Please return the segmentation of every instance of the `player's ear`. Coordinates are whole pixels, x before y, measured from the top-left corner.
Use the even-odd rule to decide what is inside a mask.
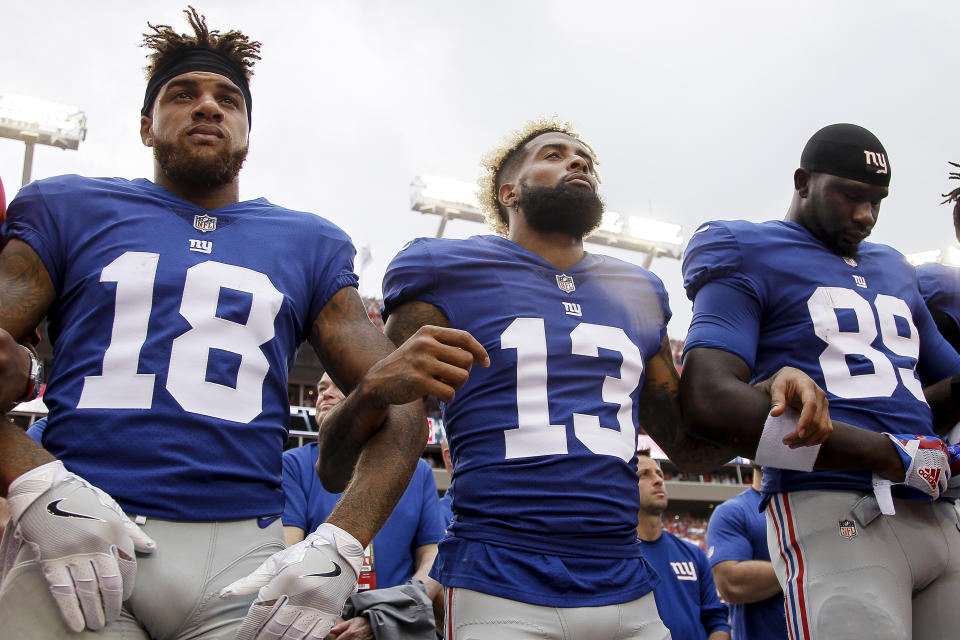
[[[509,209],[515,208],[519,198],[519,193],[516,183],[507,182],[501,185],[498,190],[498,200],[500,204]]]
[[[152,147],[153,145],[152,118],[145,116],[141,116],[140,131],[143,146]]]
[[[800,197],[805,198],[808,196],[811,174],[806,170],[801,168],[797,168],[794,174],[794,186],[796,191]]]

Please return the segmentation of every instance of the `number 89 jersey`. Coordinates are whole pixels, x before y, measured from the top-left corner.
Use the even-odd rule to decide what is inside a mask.
[[[285,210],[261,199],[206,211],[146,180],[98,179],[64,176],[28,184],[11,205],[4,235],[24,241],[40,256],[53,282],[57,297],[48,317],[55,359],[45,398],[51,413],[43,444],[69,468],[112,495],[128,512],[177,520],[217,521],[278,514],[282,511],[281,454],[288,424],[287,373],[316,316],[336,290],[358,283],[352,268],[354,250],[344,232],[313,214]]]
[[[855,257],[844,258],[832,252],[801,225],[791,222],[712,221],[701,226],[690,239],[683,261],[684,284],[689,297],[694,300],[694,317],[684,348],[708,347],[732,352],[750,366],[755,380],[768,378],[784,365],[802,369],[827,392],[832,418],[877,432],[933,434],[932,415],[921,388],[960,371],[960,358],[940,336],[919,294],[915,272],[903,256],[889,246],[862,242]],[[832,473],[804,473],[771,469],[764,476],[764,491],[786,491],[811,488],[871,489],[870,472]],[[726,285],[720,289],[700,290],[711,281]]]
[[[670,312],[662,282],[647,270],[612,258],[591,254],[565,272],[509,240],[496,236],[480,236],[462,240],[417,239],[400,252],[389,266],[384,281],[385,314],[414,299],[433,304],[445,313],[452,327],[468,331],[484,346],[491,358],[490,368],[474,367],[466,384],[442,410],[454,464],[451,535],[541,553],[569,556],[640,557],[635,530],[639,505],[635,460],[637,436],[637,399],[644,377],[644,362],[660,350]]]

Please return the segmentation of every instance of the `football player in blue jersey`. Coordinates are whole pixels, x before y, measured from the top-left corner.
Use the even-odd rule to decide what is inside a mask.
[[[446,638],[666,638],[669,634],[658,617],[652,591],[656,578],[643,558],[635,532],[639,505],[635,459],[638,429],[641,424],[678,464],[691,468],[713,467],[734,457],[729,449],[688,438],[682,427],[678,401],[678,378],[665,328],[670,315],[663,283],[649,271],[617,259],[584,252],[583,237],[598,226],[602,213],[593,151],[565,124],[548,120],[532,122],[489,156],[481,194],[488,216],[501,234],[458,240],[418,239],[395,256],[384,279],[386,332],[399,345],[424,325],[452,326],[470,332],[490,354],[491,367],[473,370],[465,387],[441,407],[453,460],[452,519],[430,575],[446,587]],[[739,407],[727,413],[730,420],[762,424],[774,403],[779,414],[789,401],[804,409],[800,427],[788,440],[797,445],[820,443],[831,431],[822,397],[811,380],[794,369],[772,377],[771,395],[750,387],[738,393]]]
[[[655,599],[661,618],[671,633],[672,640],[731,640],[727,606],[720,601],[707,558],[700,547],[664,530],[663,514],[669,504],[663,473],[658,462],[646,454],[640,454],[637,461],[639,484],[640,505],[637,530],[644,556],[661,578],[654,588]]]
[[[926,263],[918,266],[917,271],[920,290],[941,334],[950,342],[954,349],[960,352],[960,268],[936,263]],[[958,241],[960,241],[960,187],[946,194],[944,203],[954,202],[953,219],[955,231]],[[960,179],[960,172],[951,172],[950,179]],[[960,167],[960,164],[950,162],[955,167]]]
[[[154,181],[57,177],[27,185],[10,205],[0,265],[0,406],[8,406],[38,381],[34,355],[18,345],[45,315],[49,317],[55,364],[44,398],[51,411],[42,449],[11,422],[0,425],[0,490],[10,501],[11,518],[0,551],[5,577],[0,588],[0,628],[5,639],[60,638],[82,632],[113,638],[324,638],[355,585],[362,553],[403,492],[426,440],[420,397],[434,393],[449,400],[466,379],[471,363],[486,360],[482,348],[466,334],[435,327],[419,334],[412,350],[398,350],[371,324],[355,288],[354,249],[345,233],[319,216],[285,209],[262,199],[240,202],[237,176],[247,149],[252,106],[248,80],[260,46],[238,31],[216,32],[192,9],[186,13],[194,33],[182,36],[166,26],[152,26],[144,42],[152,51],[141,121],[142,143],[154,149]],[[281,452],[288,422],[287,371],[300,343],[308,339],[338,385],[351,393],[325,418],[323,482],[345,494],[326,522],[290,548],[282,548]]]
[[[794,175],[794,195],[783,222],[711,221],[701,226],[691,238],[683,260],[684,282],[695,312],[686,343],[681,396],[693,432],[705,438],[759,437],[755,425],[718,420],[732,405],[728,395],[786,365],[803,369],[826,391],[835,428],[813,465],[799,464],[792,453],[773,453],[779,464],[765,467],[762,492],[767,500],[768,547],[783,591],[790,638],[943,638],[955,635],[948,611],[960,586],[960,537],[955,510],[939,497],[951,470],[943,467],[943,445],[935,436],[957,421],[957,386],[960,357],[940,335],[919,293],[914,269],[893,248],[864,241],[876,223],[881,202],[888,192],[891,165],[880,141],[866,129],[849,123],[823,127],[807,142]],[[887,466],[874,457],[891,448],[903,452],[903,468],[886,467],[887,480],[900,480],[888,505],[876,472]],[[836,446],[847,434],[859,438],[859,445]],[[852,462],[862,463],[860,470],[841,472],[829,470],[850,467]],[[856,432],[842,429],[847,422],[862,428]]]

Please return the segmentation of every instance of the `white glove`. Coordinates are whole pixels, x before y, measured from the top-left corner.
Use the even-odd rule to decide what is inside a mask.
[[[271,556],[252,573],[224,588],[219,595],[224,598],[258,592],[257,599],[249,610],[235,640],[324,640],[342,611],[345,601],[355,590],[364,552],[361,544],[349,533],[329,523],[324,523],[302,541]]]
[[[98,630],[119,617],[123,601],[132,595],[136,571],[135,552],[152,553],[157,544],[130,521],[112,498],[80,477],[67,471],[60,461],[53,461],[31,470],[15,479],[9,486],[8,495],[12,526],[16,525],[16,533],[35,554],[65,624],[71,631]]]
[[[947,489],[951,474],[951,466],[947,448],[943,441],[934,436],[922,436],[907,434],[896,434],[884,433],[896,447],[904,466],[905,476],[904,481],[896,485],[906,487],[908,498],[924,501],[937,500]],[[882,513],[886,515],[894,515],[895,511],[891,494],[891,487],[893,483],[874,474],[873,482],[875,495]]]

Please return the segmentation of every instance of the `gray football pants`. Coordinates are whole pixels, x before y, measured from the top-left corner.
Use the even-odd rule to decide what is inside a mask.
[[[895,499],[896,516],[881,516],[872,492],[811,490],[779,494],[772,499],[767,510],[767,538],[771,559],[784,592],[788,628],[790,640],[838,640],[867,638],[881,640],[940,640],[960,637],[953,614],[960,595],[960,527],[956,510],[949,502],[934,503]]]
[[[281,523],[278,519],[265,529],[259,529],[256,519],[221,523],[187,523],[148,519],[142,529],[158,543],[154,554],[137,556],[137,571],[133,595],[124,604],[121,617],[98,632],[72,633],[65,628],[45,580],[31,550],[24,546],[19,551],[16,563],[0,587],[0,637],[13,640],[58,640],[64,638],[82,638],[88,640],[232,640],[255,595],[226,600],[217,597],[223,587],[251,572],[273,553],[283,549]]]
[[[560,608],[527,604],[462,588],[446,588],[445,593],[446,625],[446,640],[632,640],[670,640],[670,633],[660,619],[653,592],[633,601],[620,604],[591,607]]]

